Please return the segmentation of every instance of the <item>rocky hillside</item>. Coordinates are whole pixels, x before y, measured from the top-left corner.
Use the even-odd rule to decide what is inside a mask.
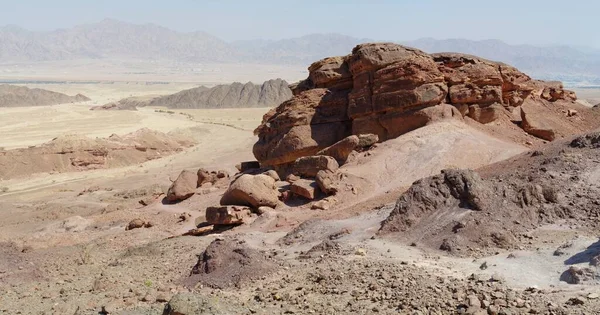
[[[516,123],[525,132],[545,140],[551,140],[596,128],[600,123],[600,114],[575,102],[575,93],[563,89],[561,83],[536,81],[512,66],[468,55],[450,53],[428,54],[416,49],[389,43],[357,45],[348,56],[326,58],[312,64],[309,68],[309,78],[293,86],[294,97],[266,114],[262,123],[254,132],[260,138],[254,147],[254,155],[263,165],[283,166],[303,156],[312,155],[350,135],[376,134],[381,142],[396,137],[439,120],[451,118],[464,119],[481,125],[505,122],[505,130],[512,129]]]
[[[392,213],[382,224],[380,235],[400,235],[408,242],[417,241],[459,255],[477,256],[485,253],[484,249],[490,247],[492,252],[498,248],[515,249],[525,245],[528,241],[525,233],[541,225],[576,219],[579,227],[597,230],[598,224],[597,218],[598,202],[596,197],[600,192],[597,180],[600,175],[597,158],[600,145],[600,132],[592,132],[574,138],[553,143],[542,149],[524,153],[513,158],[485,167],[476,172],[469,170],[444,170],[441,174],[416,181],[410,189],[399,198]]]
[[[36,88],[32,89],[26,87],[9,85],[0,85],[0,107],[38,106],[63,104],[89,101],[90,99],[82,94],[78,94],[74,96],[71,96],[51,91]]]
[[[219,85],[212,88],[208,88],[203,86],[183,91],[170,95],[155,98],[146,105],[151,106],[160,106],[172,108],[237,108],[260,107],[268,107],[275,106],[287,100],[292,97],[292,93],[286,81],[279,79],[266,81],[261,85],[257,85],[249,82],[245,84],[236,82],[229,85]]]

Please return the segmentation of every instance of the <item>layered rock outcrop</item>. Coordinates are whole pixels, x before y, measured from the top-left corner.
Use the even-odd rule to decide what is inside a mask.
[[[313,155],[350,135],[371,134],[377,135],[380,141],[391,139],[440,119],[469,117],[481,123],[488,123],[495,120],[506,108],[520,106],[534,91],[539,90],[539,100],[574,99],[574,93],[564,90],[560,84],[545,85],[508,65],[467,55],[450,53],[428,54],[416,49],[389,43],[376,43],[357,45],[349,56],[331,57],[313,63],[309,68],[309,78],[290,87],[295,96],[266,114],[262,123],[254,132],[260,138],[254,147],[254,155],[262,165],[274,166],[293,162],[299,157]]]

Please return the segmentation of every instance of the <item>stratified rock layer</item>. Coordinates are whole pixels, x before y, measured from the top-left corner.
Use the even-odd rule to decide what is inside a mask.
[[[564,90],[560,84],[534,81],[527,75],[508,65],[462,54],[444,53],[429,55],[419,50],[390,43],[377,43],[357,45],[349,56],[331,57],[313,63],[309,68],[309,78],[290,87],[295,96],[266,114],[262,123],[254,132],[259,138],[253,150],[258,161],[264,165],[288,164],[303,156],[314,155],[321,150],[351,135],[374,134],[382,141],[393,138],[441,119],[469,117],[481,123],[488,123],[497,119],[507,108],[521,106],[526,99],[533,97],[540,102],[575,99],[574,93]]]

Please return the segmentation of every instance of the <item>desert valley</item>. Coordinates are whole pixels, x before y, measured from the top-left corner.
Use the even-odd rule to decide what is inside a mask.
[[[478,45],[426,40],[397,43],[334,36],[328,39],[318,36],[282,43],[226,43],[202,33],[180,34],[155,26],[132,25],[111,20],[46,34],[1,27],[0,64],[0,314],[151,314],[178,315],[207,314],[599,314],[600,308],[600,92],[596,60],[589,54],[575,54],[579,69],[555,62],[559,50],[539,57],[540,63],[526,63],[530,58],[495,60],[470,54],[474,50],[502,55],[487,42]],[[160,49],[143,42],[145,30],[169,43]],[[117,32],[130,47],[101,46]],[[451,43],[458,49],[448,53],[438,49]],[[503,47],[535,53],[543,50]]]

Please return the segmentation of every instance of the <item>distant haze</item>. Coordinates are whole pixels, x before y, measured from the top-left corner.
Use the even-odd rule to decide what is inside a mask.
[[[278,65],[293,65],[306,67],[316,60],[329,56],[349,54],[354,46],[360,43],[382,40],[370,38],[359,38],[337,34],[316,34],[277,40],[254,40],[226,41],[212,34],[200,31],[192,32],[179,32],[154,24],[134,24],[112,19],[105,19],[99,22],[75,26],[71,28],[44,32],[32,31],[16,26],[0,27],[0,64],[63,60],[132,60],[173,61],[184,64],[246,63]],[[554,46],[544,47],[529,45],[510,45],[498,40],[479,40],[456,39],[438,40],[430,37],[416,40],[398,42],[430,52],[458,52],[476,55],[493,60],[508,63],[537,78],[589,83],[596,86],[600,80],[600,52],[567,46]],[[394,41],[389,37],[385,41]]]
[[[594,47],[600,50],[600,38],[597,34],[600,1],[531,0],[515,0],[493,1],[465,0],[446,1],[442,0],[407,1],[395,0],[362,1],[356,0],[341,1],[297,0],[284,1],[264,0],[257,1],[175,0],[168,1],[128,0],[83,1],[79,0],[25,0],[13,1],[1,0],[0,23],[18,25],[31,30],[46,31],[99,21],[107,17],[138,24],[152,23],[183,32],[204,31],[226,40],[267,39],[282,39],[314,33],[337,33],[359,38],[369,38],[399,41],[428,37],[439,39],[460,38],[475,40],[498,39],[511,44],[556,45],[573,45]]]

